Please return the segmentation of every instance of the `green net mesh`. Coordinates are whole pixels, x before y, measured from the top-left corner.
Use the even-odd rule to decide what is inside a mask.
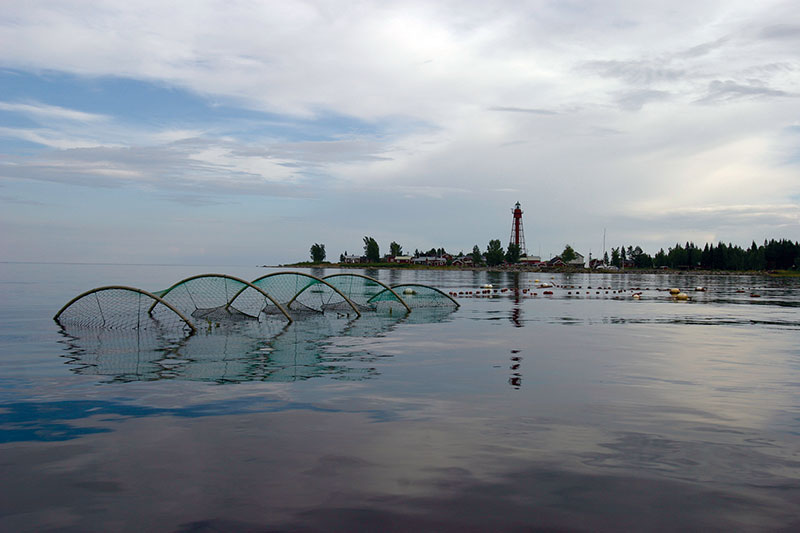
[[[249,286],[247,282],[229,276],[216,274],[206,274],[185,279],[168,289],[156,293],[186,315],[192,317],[197,325],[201,326],[209,322],[256,320],[262,309],[273,303],[266,297],[264,293]]]
[[[216,325],[211,333],[203,330],[192,336],[172,339],[147,331],[120,331],[72,328],[61,332],[71,371],[82,375],[105,376],[108,382],[171,380],[209,381],[222,384],[261,381],[289,382],[321,377],[349,380],[361,380],[377,373],[370,364],[375,358],[365,353],[341,354],[331,348],[336,339],[348,334],[348,327],[357,320],[316,314],[291,324],[276,322],[247,322]]]
[[[122,329],[184,329],[188,327],[186,321],[178,314],[167,306],[159,305],[151,311],[152,305],[159,302],[151,296],[134,288],[118,287],[107,287],[93,290],[73,301],[59,312],[56,318],[59,324],[89,328]]]
[[[402,298],[411,309],[444,307],[449,308],[456,308],[460,305],[453,298],[436,288],[419,284],[401,284],[392,286],[393,291]],[[372,297],[372,302],[388,299],[394,299],[395,297],[389,290],[385,290]]]
[[[294,316],[308,312],[321,313],[331,310],[356,314],[358,308],[333,286],[323,280],[307,274],[294,272],[283,272],[267,275],[253,281],[252,284],[262,289],[288,310]],[[277,306],[268,301],[267,308],[262,311],[269,314],[277,312]],[[234,303],[238,305],[239,298],[237,297]],[[249,291],[245,290],[242,294],[244,296]]]
[[[404,313],[410,310],[403,300],[399,297],[387,286],[375,279],[359,274],[340,273],[327,276],[323,279],[344,293],[360,310],[394,313]],[[377,299],[373,299],[379,294],[383,295]]]
[[[291,316],[302,317],[308,315],[327,313],[331,317],[347,319],[358,317],[363,312],[403,315],[413,309],[453,309],[459,306],[450,296],[435,288],[419,284],[403,284],[390,288],[376,279],[360,274],[344,273],[334,274],[321,279],[308,274],[296,272],[280,272],[259,278],[251,283],[225,274],[203,274],[184,279],[168,289],[153,293],[130,287],[117,286],[94,289],[74,299],[57,314],[57,320],[63,324],[112,329],[182,328],[211,329],[222,323],[227,324],[251,321],[268,320],[272,317],[291,322]]]
[[[174,331],[155,329],[127,330],[95,329],[76,326],[65,326],[61,333],[64,338],[60,341],[64,346],[69,367],[72,372],[83,375],[106,376],[113,382],[123,382],[167,379],[174,376],[175,365],[170,363],[170,354],[175,352],[187,338],[185,335],[176,336]]]

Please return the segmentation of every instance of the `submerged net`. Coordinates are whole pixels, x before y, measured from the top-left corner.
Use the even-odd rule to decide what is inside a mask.
[[[323,279],[337,288],[362,310],[393,313],[397,312],[404,313],[409,310],[404,301],[400,298],[387,286],[372,278],[357,274],[343,274],[332,274]],[[381,293],[381,298],[374,298]]]
[[[65,347],[71,370],[77,374],[105,376],[112,382],[149,381],[167,379],[207,381],[222,383],[251,381],[265,378],[260,369],[260,349],[265,346],[287,326],[286,322],[251,322],[214,326],[211,330],[203,329],[193,336],[168,335],[161,332],[132,330],[126,331],[115,331],[103,329],[70,328],[61,330],[64,338],[61,342]]]
[[[110,381],[119,382],[144,381],[163,379],[171,376],[171,365],[161,361],[168,361],[172,355],[189,337],[157,329],[121,330],[99,329],[65,326],[61,333],[64,338],[60,341],[65,347],[67,362],[72,372],[83,375],[107,376]]]
[[[338,314],[334,316],[317,314],[305,320],[294,322],[268,344],[274,350],[264,359],[263,366],[271,381],[299,381],[323,376],[331,379],[353,381],[368,379],[379,374],[373,364],[377,357],[362,350],[341,350],[341,343],[352,334],[352,328],[358,324],[378,317],[373,314],[356,319],[347,319]],[[364,333],[373,333],[375,330],[364,330]]]
[[[151,312],[151,307],[158,302],[153,296],[134,288],[118,287],[108,287],[94,290],[81,296],[60,311],[56,318],[61,325],[89,328],[122,329],[191,329],[183,318],[173,310],[163,305],[157,305]]]

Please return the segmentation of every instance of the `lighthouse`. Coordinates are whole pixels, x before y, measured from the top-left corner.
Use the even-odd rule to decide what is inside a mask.
[[[509,245],[513,244],[519,246],[520,253],[521,257],[527,255],[526,252],[522,220],[523,211],[519,202],[517,202],[512,210],[512,227]]]

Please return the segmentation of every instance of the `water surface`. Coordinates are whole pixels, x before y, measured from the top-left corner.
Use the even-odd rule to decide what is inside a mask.
[[[316,317],[287,326],[261,325],[240,329],[224,327],[186,338],[164,338],[138,332],[63,332],[50,318],[70,297],[97,285],[124,284],[157,291],[188,275],[217,271],[251,280],[267,272],[262,268],[0,264],[0,529],[9,531],[58,530],[104,531],[335,530],[615,530],[626,529],[799,530],[800,521],[800,282],[756,276],[570,275],[421,271],[368,271],[386,283],[419,282],[462,294],[456,312],[418,312],[406,316]],[[664,289],[675,286],[687,290],[693,301],[675,302]],[[476,296],[480,286],[491,283],[493,292]]]

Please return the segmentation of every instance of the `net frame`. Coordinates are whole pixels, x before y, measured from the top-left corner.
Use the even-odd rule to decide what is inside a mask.
[[[110,313],[104,313],[102,304],[99,297],[100,293],[115,291],[120,291],[137,295],[136,326],[129,329],[147,328],[147,323],[142,323],[142,312],[141,297],[152,299],[153,303],[147,309],[146,314],[149,318],[158,319],[152,315],[155,305],[161,304],[178,318],[194,334],[197,330],[193,323],[180,311],[157,295],[145,290],[134,287],[119,285],[109,285],[95,288],[84,292],[76,296],[69,301],[54,315],[53,320],[62,325],[79,325],[83,327],[107,328],[111,329],[118,328],[123,329],[128,325],[123,321],[118,309],[110,309]],[[94,302],[99,319],[89,314],[94,306],[88,300],[87,315],[75,317],[63,316],[79,303],[94,295]],[[132,322],[133,318],[127,318]]]
[[[459,308],[460,304],[456,300],[446,293],[435,287],[423,284],[415,283],[403,283],[392,285],[391,288],[396,294],[400,295],[412,309],[423,308],[448,307],[452,304],[455,308]],[[372,297],[369,301],[370,302],[383,300],[387,295],[386,290]],[[419,290],[422,294],[418,293]]]
[[[193,281],[203,279],[221,279],[233,282],[239,285],[236,295],[240,294],[245,288],[251,288],[275,305],[276,309],[291,323],[293,319],[283,305],[282,305],[270,294],[261,288],[245,280],[231,275],[214,273],[208,273],[191,276],[183,279],[177,282],[167,289],[156,292],[163,301],[174,290],[180,287],[185,287],[188,293],[188,284]],[[226,294],[224,304],[215,307],[230,312],[232,300]],[[235,317],[237,313],[255,318],[258,318],[248,314],[233,307]],[[197,310],[202,309],[195,304],[190,292],[189,296]],[[154,302],[150,309],[154,309],[159,302]]]
[[[339,289],[321,278],[307,273],[294,271],[268,273],[250,282],[253,286],[260,287],[274,296],[284,304],[287,310],[299,311],[291,306],[296,302],[305,309],[322,313],[328,308],[332,308],[330,301],[334,294],[339,296],[344,300],[343,305],[353,310],[359,318],[361,313],[357,305]],[[330,289],[333,293],[328,295],[328,301],[320,301],[319,309],[306,302],[300,301],[299,298],[314,287],[320,284]],[[248,287],[242,287],[230,300],[229,305],[232,305]],[[294,278],[294,288],[287,288],[292,282],[290,278]],[[285,287],[280,287],[282,280]],[[298,283],[299,280],[305,280],[304,282]]]
[[[392,288],[378,280],[367,275],[356,273],[336,273],[324,277],[323,279],[345,292],[352,301],[363,308],[376,310],[378,302],[371,302],[371,299],[378,294],[386,293],[386,297],[379,302],[386,302],[396,301],[402,305],[407,312],[412,312],[411,308]],[[360,294],[355,297],[352,291],[354,282],[362,283],[360,284],[375,285],[383,288],[375,294],[363,295]]]

